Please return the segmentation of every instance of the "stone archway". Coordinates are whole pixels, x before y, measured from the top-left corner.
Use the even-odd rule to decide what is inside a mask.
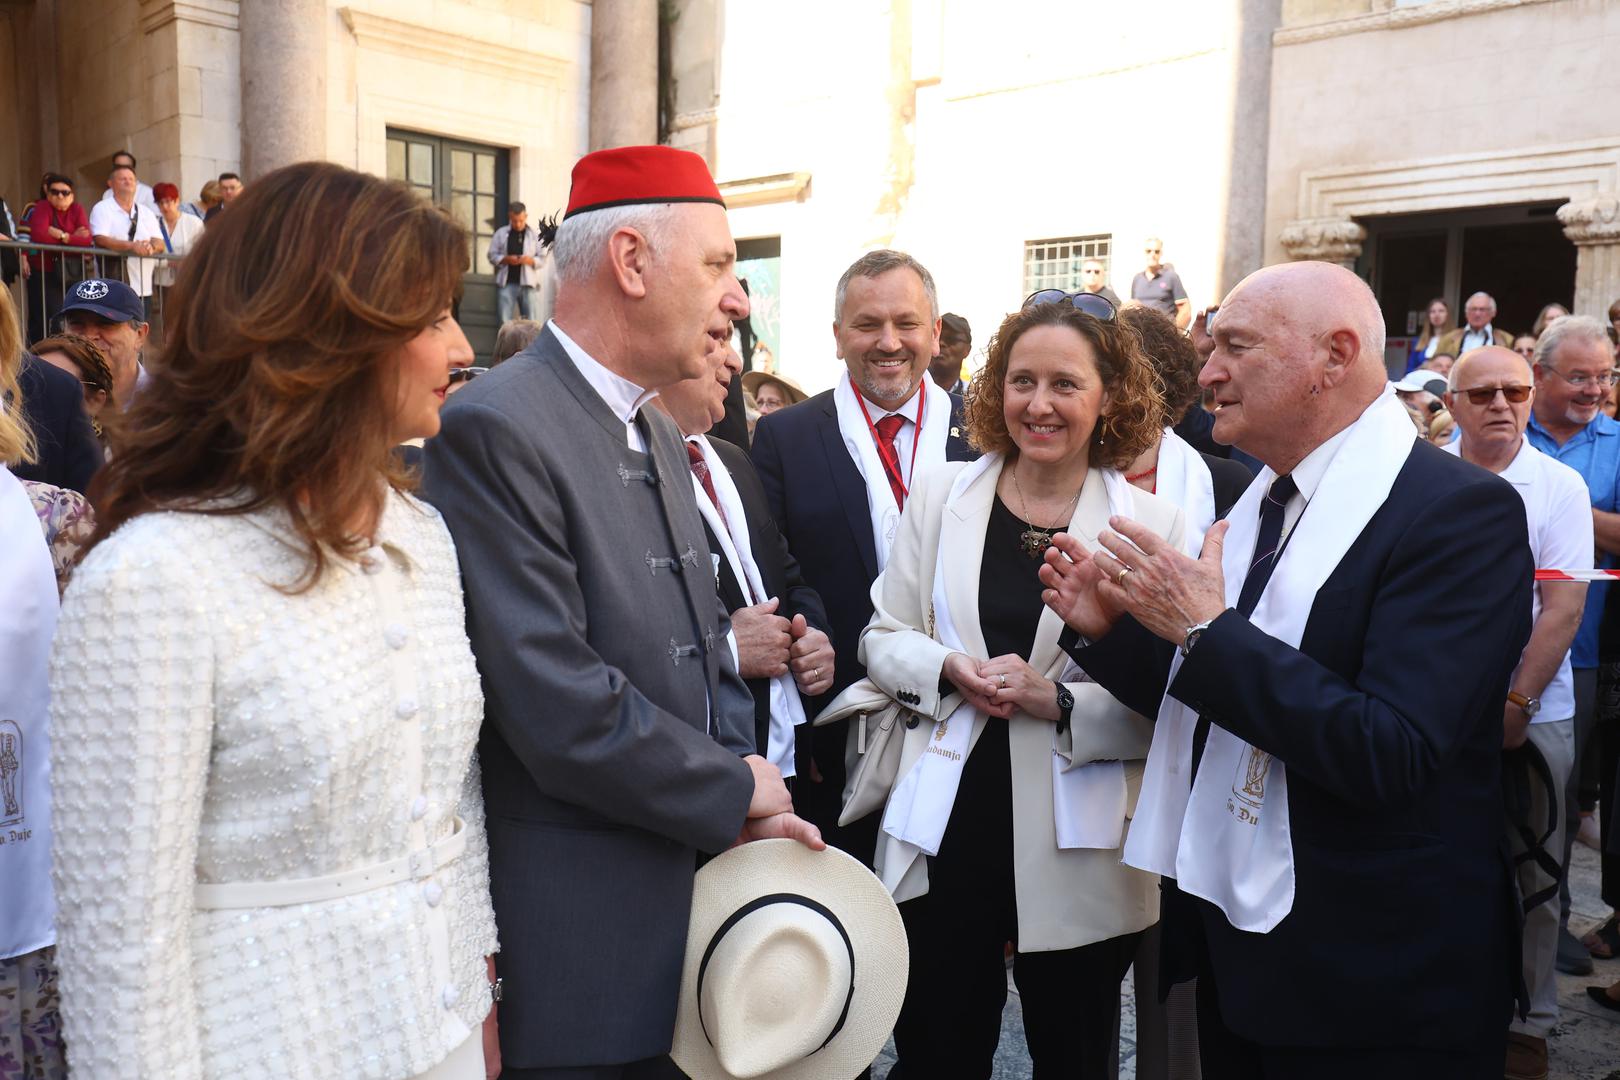
[[[1578,248],[1575,300],[1576,311],[1602,316],[1620,293],[1620,137],[1594,140],[1309,171],[1301,174],[1298,216],[1285,226],[1277,238],[1291,259],[1323,259],[1353,268],[1367,232],[1355,219],[1362,217],[1564,200],[1557,214],[1566,235]]]

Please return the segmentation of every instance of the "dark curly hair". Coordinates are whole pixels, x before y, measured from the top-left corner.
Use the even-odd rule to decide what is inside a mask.
[[[970,443],[982,452],[1009,452],[1016,447],[1004,420],[1004,385],[1011,351],[1022,334],[1040,326],[1066,326],[1092,345],[1099,373],[1111,399],[1109,409],[1098,421],[1102,436],[1091,445],[1090,465],[1108,468],[1123,468],[1160,440],[1165,422],[1165,402],[1160,380],[1134,332],[1118,321],[1102,321],[1065,303],[1035,305],[1008,315],[990,340],[985,367],[975,377],[965,398],[964,423]]]
[[[1201,363],[1196,349],[1189,337],[1177,328],[1170,316],[1151,308],[1136,306],[1121,309],[1118,319],[1138,336],[1144,354],[1161,381],[1168,423],[1176,423],[1202,395],[1198,380]]]

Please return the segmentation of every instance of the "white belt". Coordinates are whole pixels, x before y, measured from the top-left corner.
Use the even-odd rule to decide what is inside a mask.
[[[198,909],[228,909],[274,907],[329,901],[430,875],[457,859],[465,849],[467,840],[464,821],[456,816],[452,833],[424,849],[381,863],[316,878],[256,882],[198,883],[194,891],[194,907]]]

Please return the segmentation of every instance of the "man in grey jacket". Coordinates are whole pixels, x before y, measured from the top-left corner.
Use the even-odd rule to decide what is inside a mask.
[[[541,251],[537,231],[528,227],[526,205],[519,201],[512,201],[508,208],[508,225],[498,228],[492,237],[486,256],[495,271],[499,319],[503,325],[516,315],[532,320],[537,312],[536,298],[540,281]]]
[[[483,675],[487,722],[480,742],[499,952],[501,1055],[508,1080],[632,1079],[678,1075],[668,1060],[697,858],[741,841],[786,836],[821,848],[819,832],[796,817],[778,769],[752,752],[754,703],[735,667],[680,435],[665,416],[645,406],[657,387],[704,374],[709,350],[724,342],[748,303],[733,273],[735,250],[717,190],[700,156],[664,147],[630,147],[592,153],[576,164],[568,209],[553,248],[559,282],[555,318],[533,345],[460,392],[444,409],[442,431],[426,448],[424,490],[448,521],[462,561],[469,635]]]

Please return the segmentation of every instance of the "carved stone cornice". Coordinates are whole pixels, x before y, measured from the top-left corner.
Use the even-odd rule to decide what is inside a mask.
[[[1352,263],[1362,253],[1362,244],[1367,235],[1365,228],[1348,218],[1316,218],[1294,220],[1284,227],[1278,238],[1291,260],[1320,260],[1344,264]]]
[[[712,124],[717,121],[718,109],[712,107],[707,109],[690,111],[676,114],[669,127],[672,132],[677,132]]]
[[[141,0],[139,11],[139,24],[143,33],[150,34],[173,22],[182,21],[231,30],[239,29],[239,0]]]
[[[802,201],[811,179],[810,172],[801,171],[721,182],[717,185],[728,208],[735,208],[781,202]]]
[[[1557,217],[1563,225],[1566,237],[1578,246],[1620,243],[1620,197],[1613,195],[1601,196],[1567,203],[1557,209]]]
[[[1312,24],[1279,28],[1273,32],[1273,45],[1282,46],[1312,42],[1355,33],[1406,28],[1459,17],[1536,4],[1553,2],[1553,0],[1432,0],[1416,6],[1406,6]]]
[[[486,40],[453,33],[440,29],[387,17],[346,6],[337,10],[343,22],[360,45],[417,60],[425,60],[462,69],[472,67],[504,77],[530,82],[553,84],[563,81],[570,64],[561,58],[515,48],[512,42]]]

